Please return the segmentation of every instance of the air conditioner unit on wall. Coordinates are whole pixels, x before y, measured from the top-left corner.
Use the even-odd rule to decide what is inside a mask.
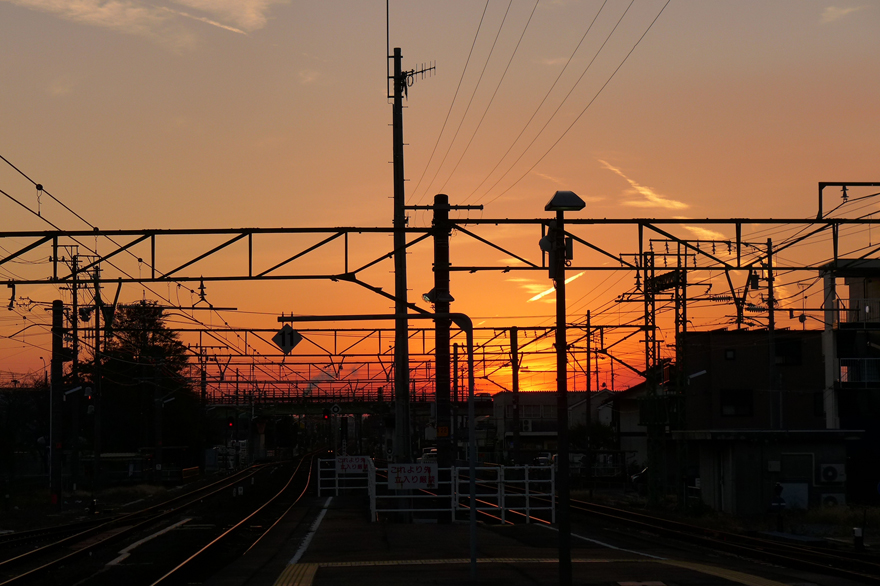
[[[525,419],[521,421],[521,431],[524,432],[531,432],[532,430],[532,421],[529,419]]]
[[[819,482],[825,484],[831,484],[842,483],[846,481],[846,473],[844,464],[821,464],[819,467]]]
[[[826,493],[821,495],[821,506],[842,506],[846,504],[845,493]]]

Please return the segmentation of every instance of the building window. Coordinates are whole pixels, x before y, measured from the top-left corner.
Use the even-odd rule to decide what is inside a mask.
[[[543,419],[551,419],[555,418],[556,414],[555,409],[554,411],[555,405],[543,405]]]
[[[736,353],[735,349],[725,349],[725,360],[727,360],[731,361],[736,359]]]
[[[522,415],[524,418],[533,419],[537,419],[541,417],[541,405],[522,405],[523,412]]]
[[[753,415],[753,394],[751,389],[722,389],[720,392],[721,416],[726,417],[745,417]]]

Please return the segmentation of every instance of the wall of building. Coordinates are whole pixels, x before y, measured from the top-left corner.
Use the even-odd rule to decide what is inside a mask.
[[[821,429],[825,429],[824,398],[824,365],[822,351],[822,335],[820,331],[777,331],[772,334],[773,364],[771,369],[771,333],[765,331],[722,331],[689,333],[687,338],[686,373],[689,383],[686,389],[687,429]]]

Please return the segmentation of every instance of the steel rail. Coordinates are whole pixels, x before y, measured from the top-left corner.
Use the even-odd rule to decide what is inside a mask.
[[[57,567],[93,551],[98,547],[108,544],[160,520],[184,510],[195,502],[214,495],[243,480],[252,476],[266,466],[261,465],[249,468],[226,478],[191,492],[138,511],[109,520],[102,524],[0,562],[0,570],[16,568],[40,555],[48,554],[61,547],[71,545],[100,534],[114,528],[123,527],[122,529],[102,539],[97,539],[80,548],[18,574],[9,577],[4,581],[0,582],[0,586],[16,583]],[[186,500],[184,504],[168,509],[168,505]],[[150,514],[155,511],[161,511],[156,514]],[[123,525],[132,521],[132,525]]]
[[[186,570],[201,555],[241,528],[247,522],[285,493],[297,475],[305,459],[302,457],[285,485],[273,496],[267,500],[255,510],[205,545],[158,579],[152,582],[150,586],[155,586]],[[314,459],[313,453],[309,460],[306,487],[293,504],[289,507],[283,513],[248,549],[249,550],[279,522],[302,497],[307,489],[311,476],[311,470]]]

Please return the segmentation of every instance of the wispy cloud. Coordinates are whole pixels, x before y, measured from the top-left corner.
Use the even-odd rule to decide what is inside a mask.
[[[173,14],[199,21],[214,26],[233,32],[241,34],[247,34],[245,31],[229,26],[223,24],[205,17],[199,17],[180,11],[167,8],[163,8]]]
[[[696,226],[689,226],[685,225],[683,227],[691,232],[701,240],[726,240],[727,238],[724,234],[708,229]]]
[[[824,25],[841,19],[866,7],[865,6],[851,7],[844,7],[830,6],[825,8],[821,17],[821,21]]]
[[[272,5],[286,3],[287,0],[175,0],[175,2],[186,7],[204,12],[220,22],[228,24],[249,32],[263,28],[267,23],[267,14]]]
[[[560,57],[556,58],[546,58],[533,61],[542,65],[553,66],[565,63],[569,59],[564,57]]]
[[[528,300],[528,302],[537,301],[550,294],[555,292],[555,288],[551,288],[542,291]],[[581,272],[565,280],[565,285],[584,275],[586,272]]]
[[[570,182],[565,181],[559,178],[549,175],[543,173],[535,172],[535,176],[536,175],[558,185],[567,189],[570,187]],[[600,196],[579,196],[587,203],[593,203],[601,201],[605,199],[604,197]]]
[[[609,170],[618,175],[629,183],[632,188],[628,193],[641,195],[644,199],[627,200],[620,203],[624,205],[635,207],[656,207],[670,209],[684,209],[689,207],[688,204],[672,199],[670,199],[655,192],[652,188],[640,184],[626,176],[620,169],[613,166],[600,158],[599,162]]]
[[[314,70],[308,69],[303,69],[298,72],[299,79],[301,84],[305,85],[309,85],[314,83],[319,80],[320,76],[320,72]]]
[[[80,0],[76,1],[58,0],[4,0],[13,4],[38,11],[56,15],[61,18],[83,24],[117,29],[136,34],[144,34],[161,27],[166,24],[170,17],[159,8],[131,0]]]
[[[562,180],[553,176],[549,175],[543,173],[535,172],[536,175],[549,181],[558,185],[562,186],[563,184]]]
[[[183,48],[195,45],[197,38],[195,32],[184,25],[185,20],[193,20],[239,34],[245,34],[264,27],[268,20],[267,13],[272,5],[287,2],[287,0],[171,0],[175,4],[187,8],[186,12],[155,4],[146,0],[0,0],[33,10],[51,14],[62,19],[81,24],[109,29],[125,34],[140,36],[177,48]]]

